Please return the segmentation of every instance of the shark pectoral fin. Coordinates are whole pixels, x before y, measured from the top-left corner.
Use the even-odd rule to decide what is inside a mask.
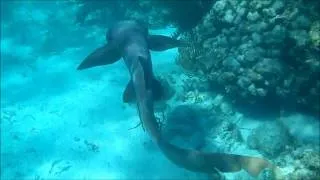
[[[77,70],[80,70],[89,68],[97,66],[108,65],[106,64],[111,64],[119,60],[121,56],[119,52],[118,52],[116,48],[109,44],[107,44],[103,46],[98,48],[95,50],[85,58],[77,68]]]
[[[162,51],[167,50],[172,48],[181,47],[186,47],[187,45],[187,43],[183,41],[172,38],[167,36],[159,35],[149,35],[148,37],[148,41],[149,49],[155,51]]]
[[[154,78],[152,84],[152,96],[154,97],[152,97],[154,101],[158,101],[164,98],[165,94],[164,89],[160,81]]]
[[[221,153],[223,154],[217,154],[213,153],[208,157],[212,157],[210,158],[206,158],[212,163],[212,167],[216,167],[219,171],[224,172],[236,172],[242,170],[242,169],[246,171],[253,177],[258,177],[258,176],[261,172],[267,168],[271,168],[273,171],[273,165],[266,160],[262,158],[256,157],[246,156],[231,154],[227,154]]]
[[[135,101],[136,100],[135,93],[132,80],[130,80],[126,87],[124,92],[123,93],[123,102],[127,103],[131,103]]]

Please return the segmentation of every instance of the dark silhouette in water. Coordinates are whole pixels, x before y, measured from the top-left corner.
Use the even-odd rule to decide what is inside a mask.
[[[267,161],[261,158],[231,154],[217,153],[209,153],[201,152],[196,150],[180,148],[168,142],[162,138],[160,129],[154,114],[154,99],[159,99],[163,92],[160,84],[155,78],[153,73],[150,52],[149,50],[153,50],[160,51],[180,46],[186,45],[178,40],[169,37],[158,35],[149,35],[148,29],[142,26],[137,21],[121,21],[108,30],[107,37],[107,44],[97,49],[92,53],[79,65],[78,70],[108,64],[118,61],[122,56],[131,75],[131,79],[126,88],[124,95],[124,101],[132,101],[136,99],[139,116],[144,129],[148,132],[168,159],[177,165],[188,170],[210,174],[220,172],[235,172],[243,169],[253,176],[257,176],[260,172],[266,168],[270,168],[275,171],[277,168]]]

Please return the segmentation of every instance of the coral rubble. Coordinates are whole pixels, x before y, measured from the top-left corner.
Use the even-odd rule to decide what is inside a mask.
[[[286,179],[306,179],[308,180],[319,179],[320,175],[320,157],[319,148],[317,147],[310,147],[304,146],[306,147],[301,147],[294,149],[291,150],[284,153],[276,159],[276,164],[277,162],[278,166],[283,167],[283,171],[285,175]]]

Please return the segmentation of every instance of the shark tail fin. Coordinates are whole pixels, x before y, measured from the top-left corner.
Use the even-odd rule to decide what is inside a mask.
[[[280,169],[265,159],[258,157],[247,156],[241,155],[222,153],[209,153],[207,154],[199,152],[199,157],[201,157],[205,159],[206,163],[203,163],[216,168],[218,172],[226,172],[224,173],[233,172],[237,172],[243,169],[244,170],[253,177],[258,177],[264,170],[268,169],[272,172],[273,179],[282,179],[281,177],[282,175]]]
[[[153,77],[152,84],[152,96],[153,100],[158,101],[163,99],[164,97],[164,89],[160,81],[154,78]],[[136,101],[135,93],[132,80],[130,80],[125,89],[123,93],[123,102],[128,103],[132,103]]]
[[[256,177],[264,170],[267,168],[270,168],[276,179],[279,179],[281,172],[273,165],[266,160],[262,158],[257,157],[245,156],[233,154],[219,153],[207,153],[189,149],[184,149],[171,144],[160,138],[156,141],[158,145],[167,158],[177,165],[183,168],[188,169],[192,171],[205,173],[210,174],[221,172],[225,173],[232,172],[237,172],[243,170],[247,171],[251,176]]]
[[[186,47],[187,45],[187,43],[181,40],[178,40],[171,37],[160,35],[149,35],[148,37],[148,41],[149,49],[155,51],[164,51],[172,48],[181,47]]]
[[[271,168],[272,165],[266,160],[261,158],[256,157],[244,156],[239,156],[240,162],[242,169],[243,169],[248,172],[251,176],[256,177],[265,169],[267,168]]]
[[[248,172],[251,176],[256,177],[265,169],[267,168],[272,171],[271,172],[274,180],[275,179],[283,179],[283,175],[281,171],[278,167],[264,159],[256,157],[244,156],[240,156],[240,162],[242,169],[243,169]]]
[[[116,47],[115,47],[110,44],[107,44],[103,46],[98,48],[95,50],[85,58],[77,68],[77,70],[80,70],[90,68],[92,67],[106,65],[111,64],[119,60],[121,56]]]

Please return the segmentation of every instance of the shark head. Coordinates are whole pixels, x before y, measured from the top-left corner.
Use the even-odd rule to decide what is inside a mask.
[[[146,39],[147,39],[148,35],[148,29],[141,24],[137,21],[131,20],[127,20],[125,21],[121,21],[117,23],[108,30],[106,34],[106,41],[114,46],[116,46],[120,49],[124,49],[127,44],[136,36],[140,36]]]

